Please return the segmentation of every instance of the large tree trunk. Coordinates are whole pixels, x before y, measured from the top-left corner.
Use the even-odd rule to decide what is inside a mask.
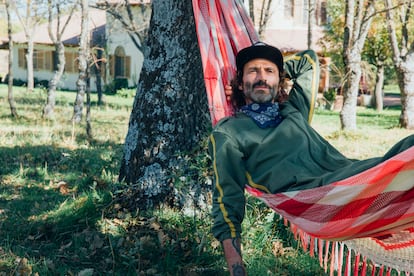
[[[81,0],[81,10],[82,14],[81,19],[81,35],[79,45],[79,60],[78,64],[79,72],[77,83],[77,92],[75,101],[74,106],[74,111],[72,119],[74,123],[78,123],[82,120],[82,116],[84,104],[85,96],[87,90],[89,74],[88,70],[89,52],[89,33],[88,0]]]
[[[57,65],[57,69],[54,73],[52,79],[48,82],[47,100],[46,104],[43,110],[43,117],[46,118],[53,118],[54,116],[54,109],[56,102],[56,93],[57,85],[59,82],[63,74],[65,65],[65,57],[64,52],[65,54],[64,46],[62,42],[58,42],[55,46],[57,57],[58,58]]]
[[[13,63],[13,48],[12,31],[12,27],[10,11],[10,5],[9,1],[4,2],[6,6],[7,20],[7,27],[9,43],[8,64],[8,100],[12,117],[17,117],[18,115],[16,106],[13,95],[13,73],[12,69]]]
[[[203,76],[201,60],[196,34],[191,0],[180,1],[168,0],[154,0],[149,32],[144,59],[144,63],[130,119],[128,133],[125,141],[124,152],[119,178],[128,183],[133,191],[131,198],[135,207],[140,208],[146,208],[157,205],[161,202],[177,204],[177,194],[175,194],[174,180],[177,170],[186,171],[188,181],[186,185],[196,187],[202,184],[191,178],[191,171],[188,167],[189,158],[184,153],[194,149],[206,135],[207,131],[211,126]]]

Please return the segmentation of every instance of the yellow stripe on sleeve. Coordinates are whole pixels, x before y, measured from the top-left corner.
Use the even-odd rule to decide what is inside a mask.
[[[223,200],[224,193],[220,183],[220,181],[217,169],[216,158],[216,144],[213,135],[210,135],[210,140],[213,147],[213,167],[215,175],[216,182],[215,186],[219,193],[219,196],[217,200],[219,204],[223,217],[225,221],[228,225],[231,231],[231,236],[232,238],[236,238],[236,231],[235,227],[233,223],[228,217],[228,213],[224,205]]]
[[[257,184],[254,182],[253,181],[251,175],[247,172],[246,171],[246,176],[248,183],[248,185],[252,187],[260,190],[270,194],[270,191],[266,188],[268,187],[262,186],[264,185]]]

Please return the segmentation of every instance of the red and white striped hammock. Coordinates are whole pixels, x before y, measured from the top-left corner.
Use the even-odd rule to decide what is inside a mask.
[[[301,241],[304,249],[309,249],[311,254],[319,257],[321,265],[333,275],[335,270],[340,275],[366,275],[368,260],[372,263],[372,275],[390,275],[392,269],[409,274],[414,273],[414,147],[411,148],[372,168],[352,177],[321,187],[301,191],[267,194],[248,186],[245,189],[252,195],[262,200],[290,223],[292,229]],[[208,97],[212,122],[213,126],[223,117],[231,115],[233,110],[224,93],[224,85],[229,83],[235,72],[235,55],[241,49],[259,40],[253,25],[242,3],[238,0],[192,0],[198,38],[203,64],[204,76]]]

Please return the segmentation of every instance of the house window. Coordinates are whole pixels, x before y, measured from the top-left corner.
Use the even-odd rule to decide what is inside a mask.
[[[35,49],[33,52],[33,69],[38,71],[41,70],[52,71],[56,68],[54,54],[55,56],[54,51],[40,50]],[[27,69],[27,63],[26,59],[27,49],[23,48],[19,48],[18,51],[18,64],[19,68],[22,68]]]
[[[130,64],[131,60],[130,56],[126,56],[124,48],[122,46],[118,46],[115,50],[114,55],[110,57],[110,65],[111,70],[110,74],[116,79],[117,78],[129,78],[130,76]]]
[[[19,48],[18,51],[18,64],[19,68],[22,68],[26,69],[27,67],[26,57],[25,57],[27,50],[22,48]]]
[[[78,71],[78,56],[76,52],[65,52],[65,72],[68,73],[77,73]]]
[[[53,61],[53,53],[52,51],[38,50],[35,49],[33,52],[33,69],[36,70],[42,70],[53,71],[54,64]]]

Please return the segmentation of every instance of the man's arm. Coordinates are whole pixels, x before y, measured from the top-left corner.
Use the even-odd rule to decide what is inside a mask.
[[[241,251],[241,246],[240,239],[236,238],[231,238],[233,239],[227,239],[222,242],[223,247],[225,256],[231,276],[243,276],[247,275],[245,269],[242,258]]]
[[[316,54],[313,50],[306,50],[287,57],[285,60],[285,70],[289,77],[293,82],[293,86],[291,91],[289,94],[289,102],[299,110],[310,123],[312,118],[315,104],[317,98],[319,83],[319,76],[320,72],[318,58]]]

